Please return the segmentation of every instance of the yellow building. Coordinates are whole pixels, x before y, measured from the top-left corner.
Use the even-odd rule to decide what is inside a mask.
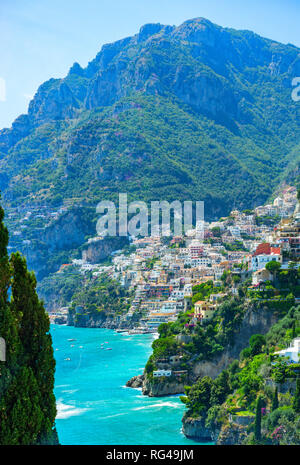
[[[198,301],[195,303],[194,310],[194,316],[199,319],[204,319],[211,318],[213,314],[216,307],[216,305],[209,303],[211,302],[203,301]]]

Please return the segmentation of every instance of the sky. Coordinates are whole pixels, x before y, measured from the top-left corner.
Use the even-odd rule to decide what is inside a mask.
[[[94,58],[104,44],[135,34],[144,23],[159,22],[163,24],[178,25],[188,19],[199,17],[204,17],[221,26],[251,30],[265,37],[285,43],[291,43],[300,47],[300,0],[0,0],[0,33],[1,37],[0,58],[0,128],[9,127],[16,117],[27,112],[28,104],[40,84],[52,77],[59,78],[64,77],[74,62],[79,62],[83,67]]]

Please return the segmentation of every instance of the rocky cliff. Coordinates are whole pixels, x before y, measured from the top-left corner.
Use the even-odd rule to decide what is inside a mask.
[[[180,394],[184,393],[184,386],[188,383],[184,382],[179,382],[175,380],[170,380],[167,378],[163,378],[161,381],[157,378],[153,381],[145,376],[142,387],[142,391],[144,395],[151,397],[160,397],[172,395]]]
[[[247,434],[246,427],[244,426],[233,423],[228,423],[224,425],[223,425],[216,439],[217,439],[216,443],[219,445],[241,445],[246,440],[247,436]]]
[[[138,326],[139,318],[140,317],[138,314],[134,314],[129,318],[124,315],[122,316],[118,315],[106,314],[104,311],[96,314],[81,314],[80,311],[77,313],[69,311],[67,324],[70,326],[90,328],[122,329],[132,329]]]
[[[264,334],[269,330],[271,326],[277,322],[278,316],[272,311],[254,306],[251,304],[247,304],[248,306],[242,323],[234,339],[234,344],[226,348],[226,350],[219,356],[212,360],[197,362],[193,364],[191,378],[195,380],[200,377],[208,376],[214,379],[223,370],[235,359],[239,358],[239,354],[248,345],[250,337],[254,334]]]
[[[205,427],[205,423],[202,419],[192,418],[185,414],[182,420],[183,428],[182,426],[182,431],[187,438],[193,439],[200,442],[205,441],[210,441],[215,440],[217,436],[212,433],[211,430]]]
[[[126,387],[137,388],[142,388],[144,379],[144,375],[137,375],[139,376],[135,376],[126,382]]]
[[[248,346],[250,337],[254,334],[264,334],[269,330],[271,326],[277,322],[278,316],[273,312],[265,308],[260,308],[255,305],[247,303],[247,308],[241,325],[235,336],[233,345],[229,346],[218,356],[211,360],[197,361],[197,360],[189,362],[188,378],[184,383],[175,381],[169,382],[168,378],[164,378],[160,383],[156,378],[155,382],[150,379],[146,376],[143,385],[143,394],[151,396],[160,396],[171,395],[180,393],[184,394],[184,386],[194,383],[197,379],[204,376],[208,376],[214,379],[223,370],[234,360],[238,358],[241,351]],[[189,335],[178,335],[178,339],[182,341],[189,342]]]
[[[112,252],[122,248],[128,243],[128,239],[124,237],[115,237],[99,238],[101,237],[93,239],[87,243],[82,247],[82,258],[85,262],[93,264],[100,262],[109,256]]]

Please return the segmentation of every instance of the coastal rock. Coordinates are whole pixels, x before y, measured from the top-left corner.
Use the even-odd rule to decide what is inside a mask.
[[[146,377],[143,386],[143,394],[152,397],[157,397],[184,393],[185,386],[204,376],[208,376],[214,379],[234,360],[239,357],[241,350],[247,347],[249,340],[252,335],[257,333],[264,334],[268,331],[271,326],[276,323],[278,318],[275,313],[261,308],[257,308],[253,305],[249,305],[240,328],[236,335],[234,344],[226,349],[223,353],[211,360],[197,361],[191,364],[191,369],[189,379],[184,382],[171,381],[166,378],[152,380]],[[188,342],[189,335],[186,340],[184,335],[178,335],[177,339],[182,342]]]
[[[137,388],[141,388],[143,384],[144,379],[144,375],[139,375],[131,378],[131,379],[127,381],[126,386],[126,387]]]
[[[98,328],[115,329],[113,330],[122,329],[133,329],[138,325],[140,314],[133,314],[131,318],[124,318],[119,315],[108,315],[102,312],[95,314],[89,314],[73,313],[69,311],[67,323],[70,326],[90,328]]]
[[[161,381],[157,379],[155,381],[151,381],[146,376],[143,383],[142,390],[143,394],[152,397],[160,397],[179,394],[183,394],[185,387],[186,383],[166,380],[167,381]]]
[[[244,426],[233,423],[228,423],[224,425],[223,425],[217,439],[217,445],[241,445],[246,440],[247,436],[246,427]]]
[[[211,431],[207,428],[205,426],[203,419],[197,418],[188,417],[187,415],[184,415],[182,422],[183,426],[182,430],[185,436],[188,438],[200,441],[209,441],[213,440],[213,435]]]

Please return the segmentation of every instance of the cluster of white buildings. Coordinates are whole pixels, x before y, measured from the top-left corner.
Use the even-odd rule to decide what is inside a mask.
[[[295,188],[287,188],[273,203],[275,214],[282,216],[281,224],[274,228],[257,221],[257,216],[271,215],[270,206],[258,207],[253,211],[243,211],[233,210],[228,217],[222,218],[218,221],[204,224],[204,238],[198,239],[195,231],[191,231],[184,237],[173,237],[170,243],[159,237],[131,238],[132,251],[130,254],[119,251],[112,254],[112,265],[89,264],[82,260],[73,260],[72,265],[78,266],[82,273],[91,272],[96,280],[103,272],[118,280],[125,287],[133,291],[134,296],[130,310],[124,318],[130,319],[137,312],[143,315],[140,321],[142,328],[155,332],[161,323],[175,321],[179,313],[190,308],[193,286],[211,281],[216,290],[222,286],[222,277],[225,271],[236,273],[242,279],[251,273],[253,286],[272,278],[265,268],[268,261],[275,261],[284,266],[283,250],[297,250],[298,238],[300,252],[300,237],[297,222],[285,218],[285,214],[293,212],[297,201]],[[213,313],[218,303],[224,296],[221,291],[215,291],[209,300],[196,302],[193,315],[197,319],[209,318]],[[236,285],[229,292],[237,293]],[[61,270],[71,264],[66,264],[61,266]]]
[[[274,216],[278,215],[282,218],[288,218],[293,212],[296,204],[295,200],[297,189],[292,186],[287,186],[279,196],[275,198],[272,204],[268,204],[263,206],[260,206],[255,209],[256,216]]]
[[[288,359],[289,363],[299,363],[300,345],[300,339],[299,337],[294,339],[288,348],[275,352],[275,355],[277,355]]]

